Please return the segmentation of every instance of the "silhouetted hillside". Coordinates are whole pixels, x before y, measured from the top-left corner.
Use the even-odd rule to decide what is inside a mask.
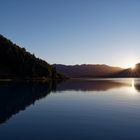
[[[63,74],[73,78],[86,77],[91,77],[89,78],[96,77],[106,77],[108,75],[113,75],[111,74],[116,73],[121,71],[124,69],[117,67],[113,67],[106,65],[90,65],[92,64],[84,65],[86,64],[80,65],[66,65],[54,64],[53,66],[55,67],[57,71]]]
[[[0,36],[0,78],[44,78],[42,77],[54,79],[62,77],[56,72],[55,68],[54,68],[46,62],[38,58],[37,58],[32,54],[31,54],[24,49],[26,48],[21,48],[7,39],[1,35]]]
[[[126,69],[114,74],[108,76],[111,77],[140,77],[140,62],[138,65],[137,63],[135,69],[131,69],[131,68]]]

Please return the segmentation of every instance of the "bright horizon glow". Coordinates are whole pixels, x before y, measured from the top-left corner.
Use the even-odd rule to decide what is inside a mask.
[[[63,64],[67,65],[82,64],[103,64],[125,68],[130,68],[134,64],[140,63],[140,27],[139,29],[140,21],[140,0],[82,0],[31,0],[27,1],[13,0],[12,1],[2,0],[0,6],[0,15],[1,19],[0,33],[15,43],[22,47],[26,48],[29,52],[33,53],[38,57],[45,60],[51,64]]]
[[[136,64],[133,64],[131,67],[132,70],[136,68]]]
[[[137,65],[140,61],[134,56],[129,57],[126,61],[125,59],[123,62],[127,61],[126,62],[125,64],[122,64],[122,68],[131,68],[132,70],[136,68],[136,63]],[[126,55],[126,57],[127,57],[127,56]],[[124,65],[124,66],[123,67],[123,65]]]

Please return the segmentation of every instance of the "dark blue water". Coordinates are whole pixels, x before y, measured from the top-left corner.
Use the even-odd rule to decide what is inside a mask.
[[[69,80],[58,85],[54,85],[53,83],[35,84],[37,83],[1,83],[0,86],[0,140],[68,140],[130,140],[140,140],[140,79],[88,79],[84,80]]]

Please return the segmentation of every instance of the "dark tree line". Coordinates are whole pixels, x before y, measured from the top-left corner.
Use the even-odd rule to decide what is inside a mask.
[[[40,78],[45,77],[53,79],[62,77],[56,72],[55,68],[46,62],[40,59],[35,57],[34,55],[27,52],[25,48],[21,48],[17,45],[13,43],[9,40],[4,37],[5,36],[0,35],[0,78]]]

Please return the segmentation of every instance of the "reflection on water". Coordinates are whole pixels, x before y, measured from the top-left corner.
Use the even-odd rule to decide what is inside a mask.
[[[24,83],[26,82],[18,83],[11,83],[13,82],[4,83],[6,82],[2,83],[1,81],[0,86],[0,123],[2,123],[4,122],[11,117],[13,116],[11,115],[18,113],[19,111],[27,109],[25,108],[35,103],[35,101],[47,96],[49,93],[54,87],[51,82],[41,83]]]
[[[35,101],[47,96],[51,91],[55,89],[55,86],[51,82],[43,83],[45,84],[39,83],[4,83],[1,82],[0,87],[0,123],[2,123],[4,122],[11,117],[12,117],[12,115],[17,113],[22,110],[25,110],[28,105],[34,104]],[[138,79],[122,79],[110,80],[106,79],[99,80],[101,79],[96,80],[92,79],[94,80],[69,80],[57,86],[57,91],[66,91],[70,90],[79,91],[107,91],[115,88],[128,87],[129,87],[132,92],[135,93],[136,91],[140,91],[140,84]]]
[[[41,139],[44,140],[48,139],[53,140],[61,139],[74,140],[93,140],[91,139],[100,140],[104,139],[111,140],[121,140],[128,139],[140,140],[140,133],[139,135],[140,126],[140,79],[121,79],[92,79],[80,80],[82,79],[69,80],[57,85],[51,82],[43,83],[14,83],[0,82],[0,139],[5,140],[17,139],[24,140],[30,140],[32,139],[37,140]]]
[[[115,89],[126,87],[129,87],[131,91],[137,91],[135,90],[140,91],[140,84],[139,79],[122,79],[118,78],[120,79],[93,79],[79,80],[81,79],[73,80],[69,80],[65,82],[64,83],[57,86],[57,90],[60,91],[71,90],[80,91],[78,90],[85,91],[106,91],[110,90]]]
[[[131,89],[132,93],[135,93],[136,92],[135,81],[133,78],[131,81]]]
[[[135,91],[136,90],[140,92],[140,80],[139,79],[135,80],[133,78],[132,83],[132,87]]]

